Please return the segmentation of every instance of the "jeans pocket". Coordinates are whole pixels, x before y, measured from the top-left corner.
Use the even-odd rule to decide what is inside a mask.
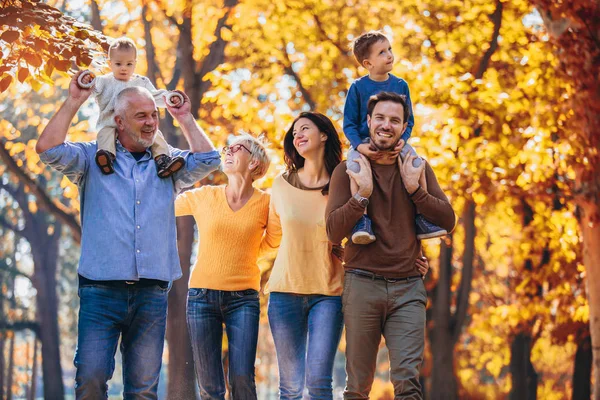
[[[199,300],[204,299],[207,295],[207,293],[208,289],[200,288],[192,288],[188,289],[188,299],[195,300]]]
[[[246,290],[236,291],[232,291],[231,293],[232,297],[236,298],[240,298],[251,297],[258,298],[259,292],[253,289],[248,289]]]

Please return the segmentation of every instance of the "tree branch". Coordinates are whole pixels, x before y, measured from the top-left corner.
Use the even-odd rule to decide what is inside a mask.
[[[0,323],[0,331],[12,331],[14,332],[26,330],[30,330],[38,335],[39,333],[40,327],[38,322],[34,321],[25,320],[17,321],[9,323],[3,320]]]
[[[18,228],[18,227],[8,222],[4,217],[0,215],[0,225],[5,228],[13,232],[17,235],[21,237],[25,236],[24,235],[23,230]]]
[[[10,171],[18,177],[19,181],[23,183],[37,199],[38,204],[41,208],[55,216],[58,220],[62,222],[70,228],[74,239],[79,244],[81,240],[81,227],[75,215],[70,213],[65,206],[52,200],[42,187],[41,187],[19,167],[6,148],[6,140],[2,139],[0,147],[0,158],[5,164]],[[24,212],[28,211],[27,207],[22,208]]]
[[[9,266],[4,262],[0,262],[0,271],[3,271],[8,273],[9,275],[14,276],[20,276],[25,278],[31,281],[33,280],[32,276],[29,275],[18,270],[17,268]]]
[[[311,110],[316,110],[316,104],[312,97],[310,93],[305,87],[302,82],[300,77],[294,70],[290,59],[287,50],[285,41],[282,38],[282,45],[283,49],[282,52],[285,58],[285,62],[280,62],[280,63],[284,69],[285,73],[293,77],[297,84],[305,100],[309,106]]]
[[[503,4],[500,0],[496,0],[496,8],[494,12],[489,16],[494,25],[494,28],[491,40],[490,40],[488,49],[486,50],[474,75],[475,79],[481,79],[483,76],[489,65],[489,63],[493,54],[498,48],[498,39],[502,20]]]
[[[177,20],[174,16],[170,15],[167,14],[166,8],[162,0],[155,0],[154,2],[161,11],[165,17],[166,18],[174,25],[180,30],[181,30],[182,26]]]

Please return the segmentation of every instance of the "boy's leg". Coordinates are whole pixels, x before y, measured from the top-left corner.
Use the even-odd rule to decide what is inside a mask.
[[[107,175],[114,173],[113,163],[116,158],[116,147],[115,145],[116,131],[114,127],[107,126],[100,130],[97,135],[97,150],[95,160],[102,173]]]
[[[371,221],[367,214],[366,208],[364,214],[353,228],[352,239],[353,243],[358,244],[369,244],[376,240],[371,227]],[[360,157],[360,153],[351,147],[348,153],[346,165],[348,170],[356,173],[360,172],[360,165],[355,161]],[[353,179],[350,179],[351,192],[353,195],[359,190]]]
[[[417,238],[421,240],[436,238],[444,236],[448,233],[446,230],[426,220],[424,216],[418,213],[415,217]],[[417,167],[424,161],[416,152],[413,147],[406,143],[400,153],[401,160],[405,160],[409,156],[418,156],[413,162],[413,166]],[[423,169],[419,178],[419,183],[422,188],[427,191],[427,185],[425,173],[425,169]]]
[[[159,129],[158,129],[153,145],[151,146],[152,156],[156,160],[157,168],[157,173],[159,177],[166,178],[178,171],[185,165],[185,160],[181,156],[174,157],[170,157],[170,152],[168,144]]]

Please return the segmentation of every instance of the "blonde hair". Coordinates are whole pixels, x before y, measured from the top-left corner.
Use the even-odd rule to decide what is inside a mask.
[[[122,37],[112,41],[109,48],[108,53],[110,59],[111,52],[119,50],[133,50],[137,59],[137,49],[135,43],[131,38],[126,37]]]
[[[267,149],[269,145],[267,138],[263,135],[256,137],[242,131],[239,136],[235,136],[229,145],[232,146],[239,143],[244,144],[250,150],[251,160],[255,160],[259,162],[258,166],[252,170],[251,175],[253,181],[260,179],[264,176],[269,168],[271,161]]]

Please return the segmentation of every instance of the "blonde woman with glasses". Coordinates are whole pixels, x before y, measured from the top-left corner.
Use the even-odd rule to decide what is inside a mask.
[[[270,234],[268,217],[270,196],[253,186],[254,182],[264,176],[270,164],[264,141],[248,135],[243,135],[235,138],[231,145],[223,149],[223,171],[228,179],[227,184],[219,186],[206,186],[188,191],[177,197],[175,204],[176,216],[193,215],[198,226],[199,238],[198,256],[190,276],[187,306],[187,323],[192,346],[196,375],[202,400],[225,399],[226,388],[222,363],[222,346],[223,324],[227,334],[229,353],[229,381],[233,399],[257,399],[254,366],[256,354],[260,313],[259,295],[261,274],[257,262],[260,251],[278,247],[279,238]]]

